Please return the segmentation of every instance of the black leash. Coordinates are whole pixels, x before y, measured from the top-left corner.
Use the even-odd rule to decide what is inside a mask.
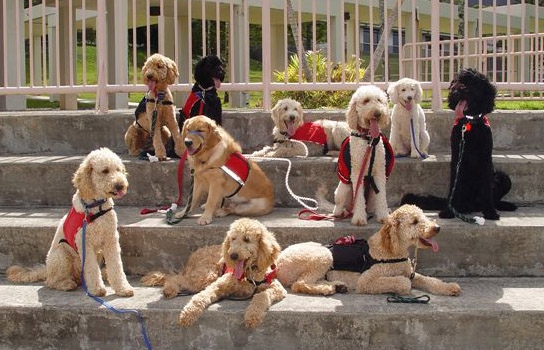
[[[424,304],[428,304],[430,300],[430,298],[428,295],[424,294],[424,295],[413,297],[408,297],[397,295],[393,295],[388,297],[387,300],[388,303],[403,303]]]

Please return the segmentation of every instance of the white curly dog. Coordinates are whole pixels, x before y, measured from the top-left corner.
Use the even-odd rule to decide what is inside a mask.
[[[106,296],[106,291],[99,264],[102,255],[105,261],[108,280],[117,295],[127,297],[133,296],[134,292],[125,275],[120,253],[119,236],[117,228],[117,217],[114,207],[113,198],[122,198],[127,192],[128,184],[126,171],[121,159],[113,152],[105,147],[90,152],[75,172],[72,181],[77,191],[72,198],[72,207],[69,213],[62,218],[58,226],[46,258],[46,264],[30,268],[13,265],[6,270],[7,279],[13,282],[33,282],[44,280],[49,288],[66,291],[75,289],[82,283],[80,279],[83,253],[85,254],[84,277],[88,292],[95,296]],[[83,250],[82,236],[85,226],[85,250]]]
[[[388,86],[387,90],[390,100],[394,105],[391,115],[391,125],[390,142],[395,156],[405,156],[410,155],[411,158],[426,158],[428,155],[428,148],[430,141],[430,137],[426,127],[425,114],[420,104],[422,97],[422,89],[420,83],[414,79],[404,78]]]
[[[301,105],[298,101],[288,98],[277,101],[271,112],[271,117],[274,123],[274,127],[272,133],[274,141],[273,146],[266,146],[261,150],[254,152],[251,156],[264,157],[272,157],[289,158],[299,156],[319,156],[327,154],[330,151],[339,151],[342,143],[350,133],[350,129],[345,121],[338,121],[326,119],[321,119],[313,121],[307,121],[304,116],[303,110]]]
[[[343,176],[339,173],[340,180],[334,194],[335,204],[333,215],[337,217],[347,217],[352,214],[351,223],[359,226],[367,224],[367,212],[375,213],[377,220],[382,223],[387,219],[389,212],[386,197],[386,170],[385,149],[383,141],[380,135],[380,130],[386,127],[390,120],[387,95],[379,88],[373,85],[363,85],[356,90],[350,100],[346,114],[346,119],[351,131],[349,142],[349,156],[351,168],[350,173]]]

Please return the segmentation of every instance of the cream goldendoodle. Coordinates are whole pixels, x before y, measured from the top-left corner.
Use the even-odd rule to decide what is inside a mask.
[[[274,146],[266,146],[261,150],[254,152],[251,156],[264,157],[279,157],[286,158],[300,156],[318,156],[327,154],[330,151],[339,151],[343,141],[350,135],[350,129],[345,121],[337,121],[325,119],[321,119],[311,122],[305,120],[302,107],[298,101],[288,98],[277,101],[271,112],[271,117],[274,123],[274,127],[272,132],[274,141]]]
[[[428,155],[428,148],[430,141],[430,137],[426,127],[425,114],[420,104],[422,97],[422,89],[420,83],[413,79],[407,78],[403,78],[389,86],[387,90],[390,100],[394,105],[391,114],[391,125],[390,142],[395,156],[409,156],[413,158],[426,158]]]
[[[176,63],[168,57],[157,53],[149,57],[142,68],[142,80],[149,88],[145,101],[145,112],[137,113],[135,121],[130,125],[125,134],[125,143],[128,149],[130,155],[138,155],[143,151],[147,151],[146,146],[152,143],[153,149],[157,158],[161,161],[167,159],[166,149],[165,146],[170,136],[172,137],[175,144],[175,152],[179,157],[183,153],[179,127],[176,118],[172,94],[168,86],[175,83],[179,75]]]
[[[76,190],[72,200],[72,209],[60,221],[46,258],[46,264],[30,268],[25,268],[17,265],[9,267],[6,272],[8,280],[15,282],[32,282],[43,280],[49,288],[68,291],[74,289],[83,282],[80,280],[83,254],[85,255],[84,278],[89,293],[96,296],[104,296],[106,292],[99,264],[99,254],[104,258],[109,282],[118,296],[133,296],[134,292],[125,275],[120,253],[119,236],[117,228],[117,217],[114,207],[113,198],[122,198],[127,192],[128,184],[125,166],[117,155],[107,148],[100,148],[89,153],[75,172],[72,181]],[[85,251],[83,247],[83,228],[85,228]]]
[[[276,260],[281,249],[274,236],[263,224],[256,220],[248,218],[242,218],[233,222],[223,241],[222,248],[222,262],[224,266],[224,273],[217,279],[200,292],[192,296],[190,301],[185,305],[179,316],[179,323],[183,326],[189,326],[195,323],[209,305],[225,298],[250,298],[251,301],[245,312],[245,322],[247,327],[254,328],[262,322],[266,312],[272,304],[285,298],[287,293],[284,288],[275,277],[276,271]]]
[[[280,253],[277,264],[279,281],[294,292],[306,294],[329,295],[339,292],[353,291],[363,294],[393,293],[400,294],[409,294],[412,288],[440,295],[456,296],[460,294],[461,288],[457,283],[444,281],[417,273],[409,258],[409,248],[423,249],[431,247],[436,253],[438,245],[434,239],[440,228],[434,220],[430,220],[418,207],[405,204],[390,214],[381,229],[367,240],[356,240],[347,244],[335,244],[326,246],[313,242],[295,244],[286,248]]]
[[[338,176],[340,180],[334,194],[335,203],[333,215],[337,217],[351,217],[351,223],[355,225],[365,225],[367,221],[367,212],[374,212],[378,221],[385,222],[389,213],[386,197],[386,155],[383,137],[380,130],[386,127],[389,123],[388,99],[384,91],[373,85],[363,85],[356,90],[350,100],[346,114],[346,119],[351,131],[349,142],[345,142],[345,147],[340,154],[338,168]]]

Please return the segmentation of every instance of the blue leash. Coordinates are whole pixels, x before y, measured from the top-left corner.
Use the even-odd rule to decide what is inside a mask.
[[[148,338],[147,332],[143,318],[141,314],[138,310],[132,309],[117,309],[106,301],[97,296],[90,294],[88,291],[84,277],[84,269],[86,252],[85,249],[85,237],[87,221],[87,212],[83,221],[82,232],[82,260],[81,279],[83,290],[85,291],[86,295],[92,298],[96,301],[110,310],[118,314],[123,314],[130,313],[135,314],[138,319],[138,321],[144,341],[148,350],[153,349]]]
[[[424,159],[428,157],[421,152],[417,146],[415,134],[413,123],[413,118],[410,119],[411,133],[414,145],[415,148],[418,153],[422,159]]]

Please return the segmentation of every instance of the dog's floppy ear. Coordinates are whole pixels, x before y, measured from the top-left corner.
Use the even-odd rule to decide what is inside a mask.
[[[222,252],[220,262],[221,260],[221,264],[225,264],[230,260],[228,257],[229,253],[228,252],[230,248],[230,235],[231,234],[227,233],[222,243]]]
[[[385,223],[380,230],[380,236],[381,244],[386,253],[393,254],[398,251],[399,247],[399,242],[398,231],[399,223],[397,219],[391,213],[387,219]]]
[[[391,102],[391,103],[396,104],[398,103],[397,83],[391,83],[388,88],[387,91],[387,93]]]
[[[89,154],[79,166],[75,173],[73,177],[72,182],[75,188],[80,192],[80,196],[87,199],[93,197],[94,190],[91,176],[93,170]]]
[[[167,79],[167,84],[173,84],[177,81],[176,80],[179,75],[177,64],[172,60],[168,58],[166,58],[166,63],[168,68]]]
[[[221,141],[222,137],[221,136],[221,132],[215,121],[211,119],[209,119],[206,124],[206,125],[208,129],[208,136],[206,140],[205,139],[206,146],[210,148],[214,146]]]
[[[279,112],[283,104],[284,100],[282,99],[283,100],[279,100],[274,106],[271,111],[271,118],[276,126],[277,125],[279,124],[279,118],[280,114]]]
[[[357,99],[356,96],[357,92],[355,92],[350,101],[346,112],[346,120],[350,129],[355,130],[357,130],[358,124],[358,117],[356,107],[357,103]]]
[[[260,270],[265,271],[270,265],[274,264],[281,250],[280,246],[275,239],[274,234],[267,229],[263,224],[259,223],[261,227],[261,231],[258,250],[258,265]]]

